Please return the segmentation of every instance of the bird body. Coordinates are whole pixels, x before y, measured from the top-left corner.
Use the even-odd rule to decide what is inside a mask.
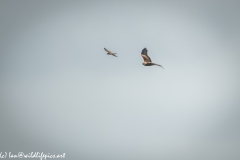
[[[117,57],[116,54],[118,53],[114,53],[110,51],[105,48],[103,49],[108,53],[106,54],[111,55]]]
[[[144,48],[141,53],[142,58],[143,56],[144,62],[142,64],[145,66],[150,66],[154,65],[159,66],[163,68],[161,65],[154,63],[153,64],[150,58],[147,53],[149,51],[145,48]]]

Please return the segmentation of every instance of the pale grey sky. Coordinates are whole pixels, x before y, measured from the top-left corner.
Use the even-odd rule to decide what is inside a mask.
[[[240,49],[239,45],[240,37],[240,6],[239,1],[202,1],[198,0],[188,1],[107,1],[26,1],[0,1],[0,51],[1,55],[0,62],[0,100],[1,109],[0,116],[1,133],[0,140],[0,152],[42,152],[54,154],[66,153],[66,159],[96,160],[139,160],[143,159],[186,160],[198,159],[211,160],[239,159],[240,137],[240,98]],[[153,62],[161,64],[165,69],[156,66],[146,67],[142,65],[141,50],[146,47]],[[103,47],[118,53],[118,57],[108,56]]]

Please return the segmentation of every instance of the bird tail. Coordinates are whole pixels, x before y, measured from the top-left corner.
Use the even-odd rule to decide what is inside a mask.
[[[118,56],[114,55],[117,53],[113,53],[112,55],[116,57]]]

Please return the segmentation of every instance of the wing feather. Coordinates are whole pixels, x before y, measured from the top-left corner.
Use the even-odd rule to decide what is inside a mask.
[[[113,53],[105,48],[104,49],[105,51],[109,53]]]
[[[143,56],[144,62],[151,62],[151,60],[147,53],[147,49],[145,48],[144,48],[141,53],[142,58]]]

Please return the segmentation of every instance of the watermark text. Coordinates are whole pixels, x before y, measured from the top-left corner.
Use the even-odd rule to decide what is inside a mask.
[[[16,158],[37,158],[41,160],[46,160],[48,158],[50,159],[65,158],[65,153],[59,154],[52,154],[48,153],[46,154],[42,152],[33,152],[29,153],[19,152],[16,154],[15,154],[11,152],[0,152],[0,159],[9,158],[9,159],[11,158],[15,159]]]

